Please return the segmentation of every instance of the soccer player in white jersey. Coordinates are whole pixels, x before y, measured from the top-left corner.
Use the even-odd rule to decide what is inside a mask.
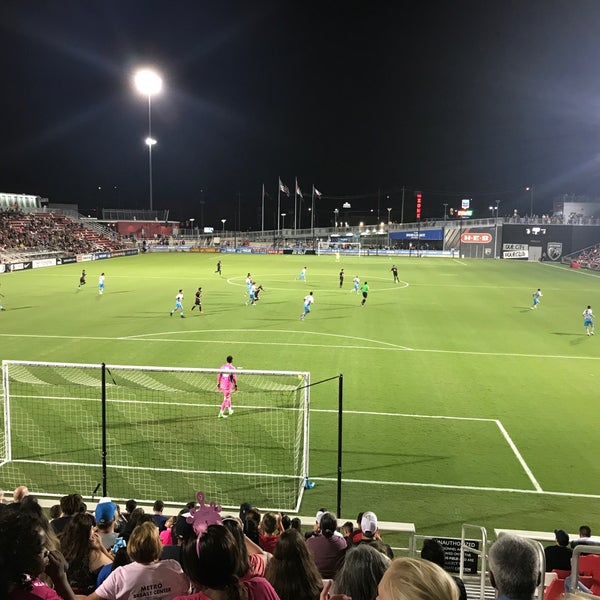
[[[592,309],[589,304],[586,309],[583,311],[582,315],[584,318],[584,325],[586,332],[588,336],[594,335],[594,326]]]
[[[175,305],[170,314],[171,318],[174,315],[172,314],[178,310],[179,310],[181,318],[184,318],[183,306],[182,304],[184,297],[183,293],[183,289],[180,289],[178,293],[175,298]]]
[[[357,274],[353,280],[353,288],[352,292],[354,293],[358,293],[360,284],[360,280]]]
[[[529,308],[533,309],[537,308],[540,302],[540,299],[543,295],[540,289],[538,288],[533,294],[533,303],[531,307]]]
[[[103,271],[99,277],[98,284],[99,295],[102,295],[104,291],[105,283],[105,275]]]
[[[311,291],[308,295],[304,297],[304,301],[303,312],[300,316],[300,320],[304,320],[306,315],[311,312],[311,306],[314,302],[313,292]]]

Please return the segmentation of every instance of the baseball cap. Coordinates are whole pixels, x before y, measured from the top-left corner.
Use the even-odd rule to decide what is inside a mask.
[[[316,524],[320,526],[321,519],[324,514],[329,511],[324,509],[320,509],[316,514]]]
[[[569,536],[567,532],[565,530],[561,529],[555,529],[554,532],[557,542],[562,546],[567,546],[569,542]]]
[[[110,498],[101,498],[95,509],[95,517],[98,524],[106,524],[113,520],[116,512],[117,508],[116,504],[111,501]]]
[[[375,534],[378,528],[378,524],[377,517],[373,512],[368,511],[363,513],[360,524],[362,532],[365,533]]]

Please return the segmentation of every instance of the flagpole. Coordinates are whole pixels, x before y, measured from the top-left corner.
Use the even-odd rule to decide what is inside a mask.
[[[280,202],[281,184],[281,180],[279,177],[278,185],[278,189],[277,210],[277,216],[276,214],[277,222],[277,228],[278,237],[280,234]]]
[[[265,194],[265,190],[264,181],[262,185],[261,207],[261,233],[264,238],[264,224]]]
[[[294,204],[294,231],[298,230],[297,229],[297,198],[298,184],[296,176],[295,179],[295,183]]]
[[[311,203],[311,235],[313,242],[313,250],[314,248],[314,213],[315,207],[314,203],[315,189],[313,184],[312,188]]]

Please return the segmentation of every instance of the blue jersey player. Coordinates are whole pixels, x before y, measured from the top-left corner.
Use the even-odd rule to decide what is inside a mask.
[[[533,309],[537,308],[540,302],[540,299],[543,295],[540,289],[538,288],[533,294],[533,303],[531,307],[529,308]]]

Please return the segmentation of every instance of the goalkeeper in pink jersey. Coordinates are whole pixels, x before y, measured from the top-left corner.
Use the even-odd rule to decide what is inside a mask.
[[[228,355],[226,359],[227,362],[220,367],[221,372],[218,374],[217,381],[217,387],[223,394],[223,399],[219,414],[219,418],[226,418],[234,413],[231,405],[231,395],[232,391],[237,391],[237,377],[235,373],[235,368],[232,363],[233,357]],[[224,414],[226,409],[228,414]]]

